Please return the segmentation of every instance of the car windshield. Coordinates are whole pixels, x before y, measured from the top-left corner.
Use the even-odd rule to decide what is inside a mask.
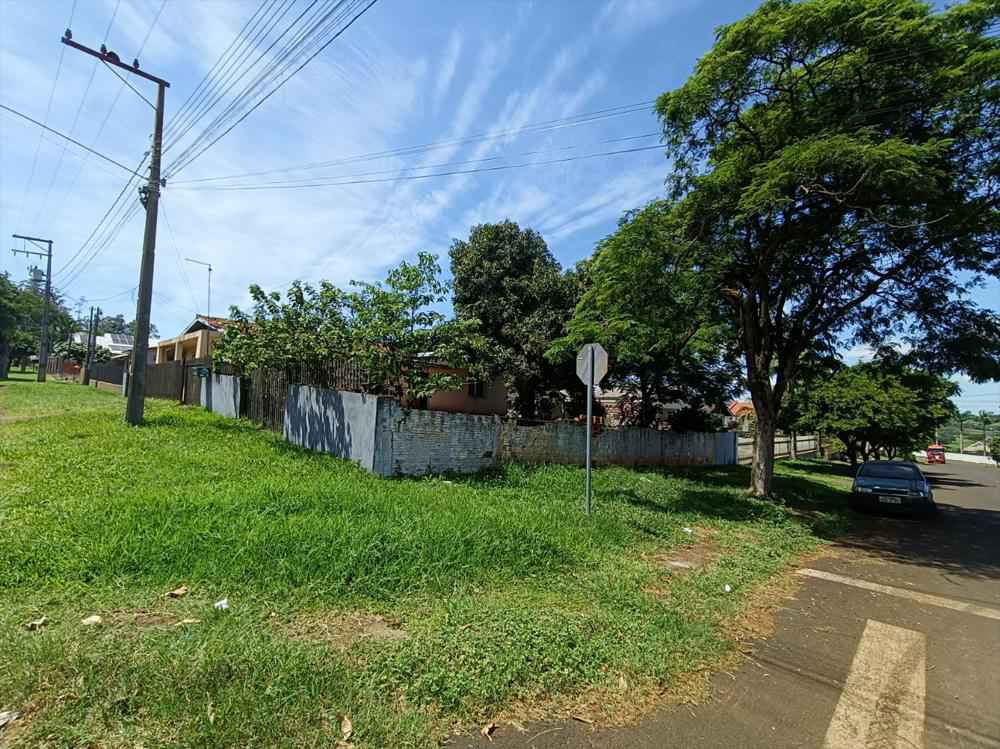
[[[875,478],[914,479],[918,478],[918,471],[911,465],[899,462],[882,461],[864,464],[858,474],[860,477]]]

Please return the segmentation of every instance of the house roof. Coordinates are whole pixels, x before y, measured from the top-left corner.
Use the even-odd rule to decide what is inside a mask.
[[[227,325],[232,324],[233,321],[227,318],[208,316],[198,314],[195,318],[179,335],[183,335],[203,329],[207,329],[221,332]]]
[[[735,417],[741,416],[754,413],[755,409],[751,401],[741,401],[737,400],[728,404],[728,409],[730,414]]]

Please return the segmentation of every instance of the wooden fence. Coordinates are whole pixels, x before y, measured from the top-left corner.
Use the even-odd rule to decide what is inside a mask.
[[[814,456],[818,453],[819,443],[818,438],[814,435],[795,435],[795,448],[794,452],[796,456]],[[754,440],[752,436],[739,436],[738,441],[738,462],[744,464],[752,462],[754,448],[753,447]],[[775,438],[775,458],[780,459],[792,457],[792,436],[778,434]]]
[[[199,367],[209,367],[216,373],[241,377],[240,415],[275,431],[283,431],[285,407],[289,384],[305,384],[338,390],[361,391],[365,389],[364,371],[353,361],[335,361],[319,367],[294,366],[287,369],[259,368],[243,375],[234,365],[213,363],[209,357],[184,361],[176,361],[146,366],[146,396],[174,400],[187,405],[199,405],[203,379],[196,374]]]

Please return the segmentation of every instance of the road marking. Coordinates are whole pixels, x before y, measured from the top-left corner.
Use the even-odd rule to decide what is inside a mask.
[[[921,749],[924,745],[924,717],[926,686],[926,644],[924,634],[868,619],[844,687],[825,737],[823,749]]]
[[[824,571],[807,568],[798,569],[798,574],[808,577],[825,580],[911,600],[919,603],[936,606],[996,620],[1000,620],[1000,610],[984,606],[943,597],[904,589],[844,576]]]

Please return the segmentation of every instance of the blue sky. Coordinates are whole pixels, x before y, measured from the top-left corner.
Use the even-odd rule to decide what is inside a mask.
[[[282,191],[197,191],[181,181],[342,158],[508,130],[535,123],[649,100],[682,82],[712,42],[714,27],[747,15],[757,3],[728,0],[620,0],[427,2],[380,0],[353,27],[217,145],[172,178],[163,194],[152,317],[163,335],[173,335],[205,306],[205,270],[181,260],[190,257],[213,263],[213,313],[246,302],[249,283],[283,289],[291,279],[347,281],[382,277],[387,267],[424,249],[445,257],[452,238],[466,236],[472,224],[509,218],[540,230],[557,258],[566,266],[590,254],[596,241],[611,231],[621,213],[661,193],[668,166],[659,149],[551,165],[448,177]],[[5,113],[0,113],[0,237],[16,232],[50,237],[55,241],[54,284],[73,299],[99,300],[104,311],[133,317],[142,229],[139,214],[85,268],[63,266],[85,241],[128,178],[124,172],[74,148]],[[58,42],[74,4],[69,0],[0,0],[0,101],[42,121],[58,66],[59,74],[47,123],[132,167],[141,159],[152,128],[152,110],[104,67]],[[167,0],[150,34],[161,0],[77,0],[72,25],[75,40],[98,47],[114,14],[106,44],[130,61],[148,34],[141,67],[172,81],[167,96],[167,122],[259,4],[250,0]],[[337,176],[465,161],[495,166],[657,144],[657,123],[650,109],[569,127],[453,145],[426,152],[330,167],[323,174]],[[1000,383],[964,386],[963,409],[998,408]],[[27,262],[3,252],[0,267],[24,279]],[[975,294],[979,302],[996,308],[1000,287],[996,282]]]

